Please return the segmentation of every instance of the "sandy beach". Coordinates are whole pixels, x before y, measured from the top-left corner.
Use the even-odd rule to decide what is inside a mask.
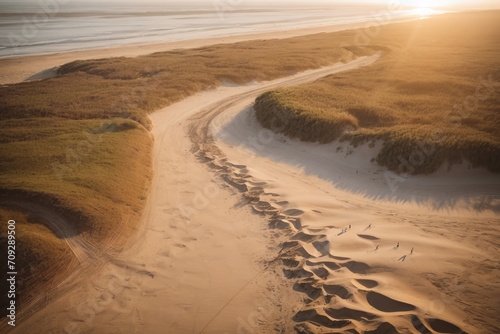
[[[324,145],[300,142],[262,128],[256,119],[252,104],[257,96],[270,89],[306,83],[335,73],[346,72],[375,63],[383,54],[373,55],[271,81],[252,82],[245,85],[228,84],[196,94],[151,114],[154,141],[152,186],[139,231],[129,242],[126,251],[112,255],[98,264],[92,263],[92,251],[73,239],[72,250],[81,255],[79,268],[61,284],[37,297],[20,326],[9,330],[14,333],[276,333],[278,329],[283,333],[398,333],[401,328],[408,329],[407,333],[492,333],[500,331],[497,314],[500,280],[491,277],[492,272],[499,273],[500,201],[500,177],[481,169],[470,171],[463,166],[455,166],[450,172],[444,168],[431,176],[407,176],[394,186],[386,169],[369,160],[376,155],[380,145],[355,147],[337,142]],[[130,57],[162,51],[249,40],[282,38],[343,30],[349,26],[334,26],[249,35],[0,59],[0,85],[51,77],[57,67],[73,60],[123,56]],[[58,296],[49,301],[48,293]]]
[[[351,29],[365,28],[379,24],[375,21],[356,24],[343,24],[321,27],[307,28],[250,34],[221,37],[189,40],[183,41],[125,46],[117,47],[75,51],[29,56],[0,58],[0,84],[9,84],[16,83],[28,80],[34,80],[52,77],[59,66],[77,60],[82,60],[115,57],[132,57],[177,49],[185,49],[201,47],[210,45],[235,43],[243,41],[270,39],[280,39],[298,36],[303,36],[313,34],[333,32]],[[408,21],[410,19],[401,19],[388,21],[383,23],[400,22]]]

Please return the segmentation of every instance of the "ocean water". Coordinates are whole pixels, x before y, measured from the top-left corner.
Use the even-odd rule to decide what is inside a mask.
[[[386,23],[388,19],[398,19],[416,15],[410,10],[389,11],[380,7],[346,7],[346,5],[331,5],[327,7],[290,5],[281,7],[246,5],[244,0],[220,0],[208,1],[203,4],[165,2],[161,3],[107,2],[82,2],[67,0],[3,0],[0,4],[0,57],[9,57],[128,45],[175,41],[292,29],[372,21],[379,20]]]

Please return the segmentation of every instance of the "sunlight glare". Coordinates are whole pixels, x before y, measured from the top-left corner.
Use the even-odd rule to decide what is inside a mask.
[[[416,15],[422,17],[420,18],[426,17],[432,15],[436,13],[436,11],[430,8],[426,7],[419,7],[412,10],[412,12]]]

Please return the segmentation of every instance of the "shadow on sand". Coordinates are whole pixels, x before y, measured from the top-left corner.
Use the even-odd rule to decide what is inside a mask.
[[[346,143],[334,143],[323,145],[316,143],[303,143],[262,128],[255,118],[253,107],[248,107],[240,112],[226,124],[215,134],[216,138],[247,149],[259,156],[302,169],[306,175],[313,175],[331,183],[337,188],[375,201],[382,200],[400,203],[414,203],[427,206],[437,210],[446,210],[460,208],[478,212],[487,211],[500,212],[500,175],[493,174],[485,170],[468,170],[460,166],[449,172],[441,170],[430,176],[423,175],[402,177],[387,171],[387,169],[369,161],[376,155],[375,149],[369,149],[367,145],[356,148],[348,147]],[[249,159],[253,159],[252,154],[248,154]],[[237,163],[246,163],[244,160]],[[337,149],[342,145],[342,150]]]

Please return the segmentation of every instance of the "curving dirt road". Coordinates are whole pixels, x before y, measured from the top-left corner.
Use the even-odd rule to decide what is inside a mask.
[[[299,298],[294,295],[275,260],[283,237],[277,233],[269,233],[266,220],[258,215],[254,215],[238,189],[229,185],[227,177],[214,173],[200,162],[199,146],[206,137],[208,121],[224,108],[254,99],[257,95],[271,88],[311,81],[329,74],[371,64],[377,59],[379,55],[357,59],[353,62],[301,73],[285,79],[234,87],[226,86],[201,93],[155,113],[151,117],[154,127],[154,179],[143,221],[143,229],[126,253],[110,256],[95,253],[77,238],[69,238],[68,242],[82,265],[71,277],[80,283],[59,297],[58,291],[51,291],[56,298],[16,328],[14,334],[33,330],[45,332],[88,332],[111,333],[119,329],[123,333],[163,333],[167,327],[170,333],[217,333],[251,329],[258,325],[254,320],[257,316],[263,319],[258,326],[293,326],[291,319]],[[95,262],[95,257],[104,263],[95,270],[87,271],[84,264]],[[49,219],[55,230],[63,231],[64,222],[54,219]]]
[[[378,147],[353,147],[345,143],[322,145],[295,141],[262,128],[256,120],[251,106],[253,99],[242,94],[241,98],[229,98],[192,117],[191,136],[198,159],[206,163],[219,177],[241,192],[253,211],[266,217],[271,228],[282,230],[286,236],[279,257],[283,265],[284,276],[293,284],[293,290],[304,294],[299,310],[293,310],[293,330],[285,326],[285,332],[314,333],[360,333],[494,333],[498,331],[494,302],[487,302],[489,293],[500,294],[500,285],[490,278],[500,275],[500,267],[494,265],[494,258],[499,254],[497,243],[500,232],[498,213],[500,206],[499,177],[483,170],[469,170],[456,166],[451,172],[441,171],[431,177],[413,176],[401,177],[397,188],[392,187],[386,170],[369,161],[376,155]],[[260,333],[269,329],[262,327]]]

